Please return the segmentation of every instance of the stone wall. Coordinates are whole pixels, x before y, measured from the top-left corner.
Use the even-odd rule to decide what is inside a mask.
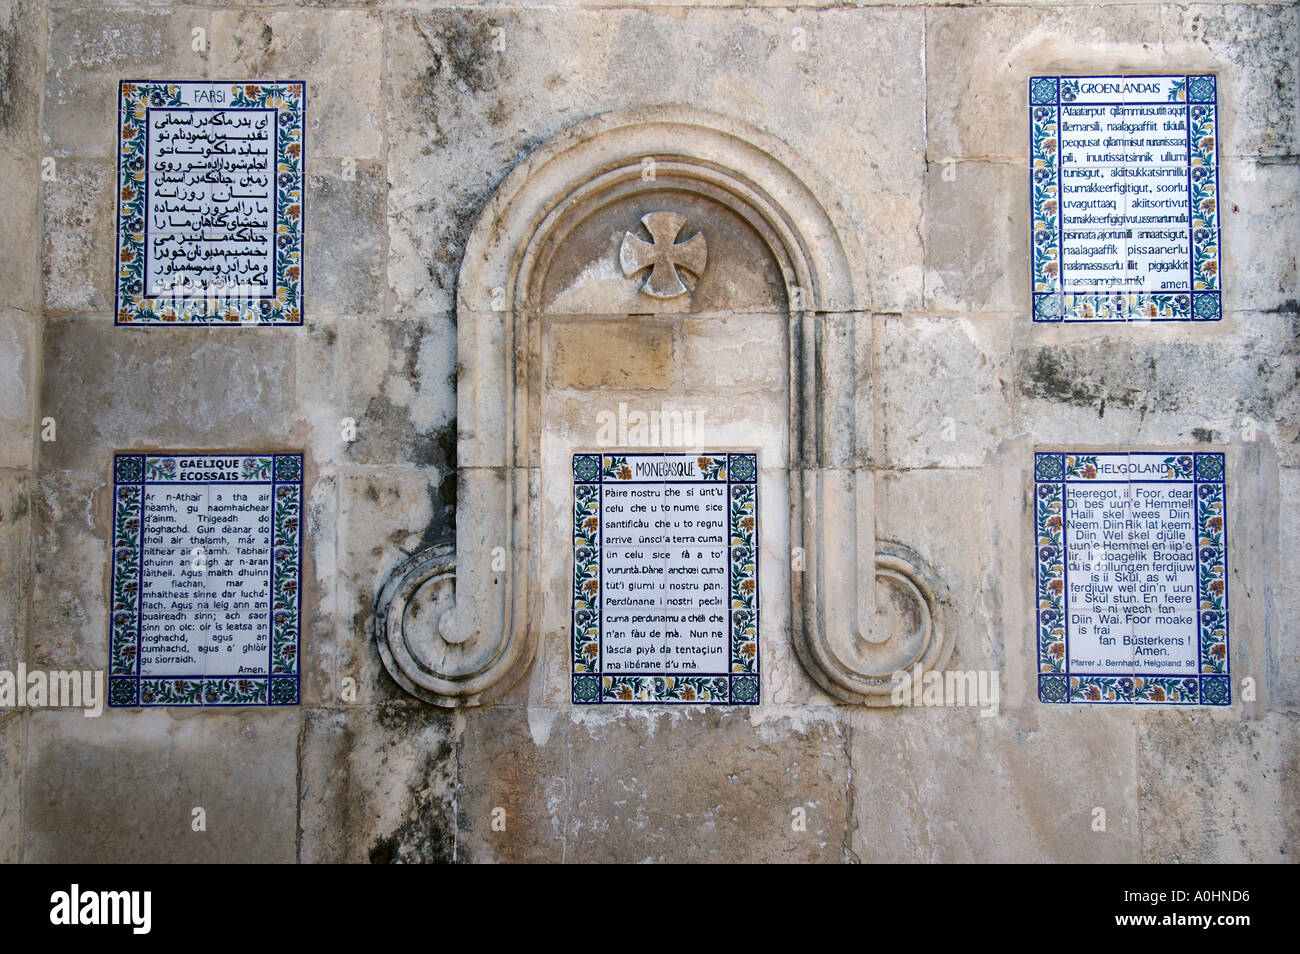
[[[4,321],[0,333],[0,570],[8,595],[0,612],[0,668],[101,669],[106,665],[110,456],[117,450],[304,450],[307,462],[301,707],[272,710],[37,711],[0,715],[0,860],[537,861],[655,860],[930,861],[1290,861],[1300,834],[1300,589],[1293,555],[1300,546],[1300,245],[1300,10],[1288,3],[687,4],[360,2],[187,4],[0,0],[0,161],[10,194],[0,208]],[[388,676],[366,626],[375,592],[404,555],[454,533],[456,506],[456,282],[467,237],[498,184],[543,142],[597,113],[654,104],[699,105],[770,132],[830,182],[865,251],[868,415],[873,418],[876,533],[922,552],[952,591],[956,667],[1003,672],[1001,714],[983,719],[975,709],[880,710],[836,704],[800,668],[783,627],[764,629],[765,698],[758,709],[580,709],[568,704],[563,631],[547,628],[533,669],[501,702],[453,713],[413,699]],[[1221,711],[1042,706],[1034,695],[1028,462],[1038,444],[1226,447],[1232,524],[1233,674],[1255,679],[1258,698]],[[1039,326],[1029,320],[1026,80],[1033,72],[1210,71],[1219,74],[1225,317],[1212,325]],[[117,82],[121,79],[302,79],[308,84],[305,328],[127,329],[112,326]],[[619,344],[640,382],[690,377],[692,348],[743,355],[747,340],[732,319],[697,334],[645,326]],[[556,334],[555,381],[590,380],[592,342],[580,323]],[[35,421],[55,419],[58,439],[39,442]],[[58,177],[38,187],[41,158],[53,157]],[[208,831],[190,831],[193,807],[206,808]],[[732,382],[766,394],[771,376]],[[1093,807],[1106,808],[1107,831],[1092,831]],[[792,809],[803,806],[808,830],[791,830]],[[341,440],[341,419],[356,420],[357,440]],[[766,573],[784,574],[779,546]],[[663,373],[668,353],[686,370]]]
[[[31,609],[33,574],[33,517],[38,440],[38,413],[42,347],[41,194],[41,110],[45,78],[46,4],[27,0],[6,0],[0,4],[0,178],[7,193],[0,205],[0,233],[4,251],[0,256],[0,288],[5,289],[5,300],[0,306],[0,592],[0,665],[10,668],[26,654],[33,620]],[[23,788],[28,716],[12,709],[0,711],[0,863],[21,858],[23,837]]]

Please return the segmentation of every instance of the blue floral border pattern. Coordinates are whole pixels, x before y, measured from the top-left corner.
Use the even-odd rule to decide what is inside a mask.
[[[302,453],[197,455],[121,453],[114,456],[109,668],[109,707],[298,705],[300,693],[299,647],[300,643],[302,540]],[[144,511],[145,489],[150,482],[176,482],[185,458],[240,458],[239,480],[222,482],[227,485],[258,484],[271,486],[271,533],[272,541],[270,645],[268,675],[235,676],[196,674],[189,676],[147,676],[140,673],[140,639],[142,623],[143,556],[146,520]],[[205,489],[210,485],[196,481],[188,486]]]
[[[1217,149],[1217,80],[1213,74],[1186,75],[1169,83],[1168,102],[1187,104],[1189,223],[1189,266],[1186,289],[1134,292],[1120,290],[1084,293],[1066,291],[1062,283],[1061,154],[1061,107],[1074,103],[1080,95],[1080,81],[1093,77],[1033,76],[1029,81],[1031,248],[1032,321],[1039,322],[1166,321],[1214,321],[1222,318],[1221,285],[1221,234],[1219,212]]]
[[[1065,535],[1065,481],[1099,480],[1098,459],[1102,454],[1050,452],[1034,454],[1035,635],[1039,701],[1047,704],[1110,703],[1230,706],[1226,532],[1225,456],[1221,453],[1137,453],[1130,456],[1160,458],[1161,480],[1191,482],[1195,496],[1195,527],[1199,674],[1169,675],[1142,673],[1107,675],[1069,672]]]
[[[118,164],[118,203],[114,324],[136,326],[163,325],[301,325],[303,320],[303,279],[304,139],[305,85],[298,81],[250,82],[234,83],[198,81],[122,81],[119,85]],[[230,99],[225,108],[273,110],[277,118],[276,147],[274,296],[238,304],[222,303],[215,300],[187,299],[179,305],[168,298],[151,298],[145,285],[148,109],[155,108],[191,109],[180,94],[185,86],[227,87]]]
[[[624,674],[606,675],[600,672],[601,630],[601,483],[633,480],[629,456],[665,456],[661,454],[573,454],[573,550],[571,663],[572,669],[572,702],[577,705],[610,704],[678,704],[758,705],[760,701],[758,571],[758,521],[757,454],[699,454],[696,463],[701,480],[719,482],[727,486],[729,549],[729,674],[692,676],[661,674],[632,675]]]

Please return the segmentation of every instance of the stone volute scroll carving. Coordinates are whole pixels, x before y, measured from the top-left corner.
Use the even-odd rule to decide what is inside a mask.
[[[620,200],[638,204],[648,240],[629,230],[612,265],[624,280],[641,282],[639,294],[678,302],[691,287],[681,276],[699,278],[709,257],[703,235],[685,235],[670,196],[716,203],[744,221],[767,247],[780,273],[788,315],[788,467],[789,545],[801,562],[772,553],[771,567],[788,567],[791,637],[804,668],[822,689],[844,703],[888,705],[892,672],[915,665],[943,667],[952,649],[943,584],[919,556],[900,544],[876,543],[871,387],[872,313],[866,258],[855,227],[817,171],[775,136],[725,116],[685,107],[654,106],[596,116],[555,136],[516,166],[487,205],[467,241],[457,289],[458,417],[456,538],[404,559],[378,591],[370,628],[388,671],[409,693],[440,706],[474,706],[500,698],[526,673],[542,641],[542,564],[557,557],[541,553],[541,353],[540,282],[560,246],[596,211]],[[641,176],[646,157],[656,162],[653,182]]]

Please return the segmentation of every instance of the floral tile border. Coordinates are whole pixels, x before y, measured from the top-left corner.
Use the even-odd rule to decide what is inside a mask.
[[[1127,74],[1118,76],[1032,76],[1029,81],[1029,93],[1032,321],[1039,322],[1165,321],[1213,321],[1222,318],[1221,247],[1217,153],[1217,79],[1214,74],[1152,75]],[[1068,292],[1062,286],[1060,277],[1063,227],[1061,212],[1061,108],[1079,99],[1081,80],[1142,80],[1167,82],[1166,103],[1186,104],[1188,193],[1192,208],[1186,228],[1189,233],[1188,287],[1167,291],[1132,291]]]
[[[1048,452],[1034,454],[1034,524],[1036,625],[1035,638],[1040,702],[1051,704],[1088,703],[1119,703],[1230,706],[1229,627],[1226,558],[1225,454],[1189,451],[1120,453]],[[1195,490],[1197,605],[1199,673],[1194,675],[1070,673],[1069,668],[1066,583],[1065,520],[1065,488],[1066,482],[1099,480],[1098,458],[1106,455],[1155,459],[1163,467],[1159,476],[1141,480],[1190,482]]]
[[[571,462],[574,485],[573,526],[574,566],[572,585],[572,703],[579,705],[610,704],[683,704],[756,705],[760,703],[758,576],[758,519],[757,454],[724,452],[695,455],[696,479],[727,484],[729,548],[729,675],[605,674],[598,671],[601,640],[601,541],[600,494],[603,483],[633,480],[630,458],[689,456],[669,453],[574,454]]]
[[[119,85],[118,155],[118,201],[114,324],[130,326],[183,325],[225,326],[258,325],[301,325],[303,321],[304,197],[304,142],[305,84],[300,81],[122,81]],[[219,90],[229,98],[224,110],[255,109],[276,112],[276,196],[273,295],[231,303],[211,299],[152,297],[145,286],[148,110],[155,108],[200,108],[186,98],[193,90]]]
[[[303,454],[299,453],[231,454],[198,454],[118,453],[113,462],[114,508],[113,516],[109,670],[109,703],[110,707],[298,705],[300,684]],[[271,486],[271,590],[267,675],[219,675],[141,676],[139,665],[142,604],[145,487],[151,484],[176,484],[184,458],[237,458],[240,462],[238,480],[221,482],[221,486],[258,485]],[[214,484],[196,481],[184,485],[207,488]]]

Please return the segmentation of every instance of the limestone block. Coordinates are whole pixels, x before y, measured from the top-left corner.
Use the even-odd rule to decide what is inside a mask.
[[[614,388],[625,389],[657,389],[669,387],[676,379],[674,339],[672,329],[659,320],[636,321],[627,319],[614,325],[600,321],[553,321],[550,327],[547,381],[550,386],[584,389]]]
[[[1240,436],[1248,417],[1267,439],[1276,440],[1284,463],[1295,463],[1294,437],[1280,439],[1296,416],[1300,396],[1294,375],[1297,347],[1290,315],[1249,312],[1228,316],[1215,327],[1182,328],[1159,323],[1114,330],[1094,324],[1087,330],[1025,324],[1017,342],[1015,380],[1018,425],[1042,443],[1058,442],[1064,434],[1075,444],[1160,445],[1228,442]]]
[[[23,841],[22,807],[22,787],[25,739],[25,719],[20,713],[6,712],[0,719],[0,863],[14,864],[20,861]]]
[[[1300,832],[1300,787],[1297,783],[1300,756],[1296,744],[1298,726],[1295,712],[1273,712],[1263,719],[1240,722],[1207,718],[1183,712],[1150,712],[1137,728],[1137,762],[1141,795],[1142,861],[1158,863],[1274,863],[1294,861],[1296,839]]]
[[[507,710],[499,707],[466,713],[461,759],[486,770],[466,778],[458,804],[458,858],[469,861],[670,862],[727,861],[741,855],[759,862],[844,861],[847,812],[848,743],[842,726],[833,719],[783,716],[752,723],[747,712],[688,707],[672,710],[569,715],[563,710]],[[492,808],[506,808],[507,831],[491,831]],[[806,831],[794,831],[794,808],[804,808]]]
[[[293,331],[272,329],[152,329],[143,332],[113,326],[104,315],[48,320],[45,330],[41,414],[56,417],[59,440],[42,446],[42,463],[48,468],[67,468],[107,473],[113,451],[132,449],[199,449],[253,451],[292,447],[294,419]]]
[[[1061,862],[1134,863],[1141,855],[1133,712],[1089,707],[1071,710],[1039,706],[1021,715],[982,718],[974,708],[921,708],[854,712],[852,762],[855,782],[852,848],[859,862]],[[1105,809],[1105,832],[1092,828],[1095,807]]]
[[[312,173],[307,184],[309,204],[305,221],[307,274],[304,285],[305,311],[310,323],[325,315],[341,314],[360,315],[373,318],[383,314],[385,301],[384,236],[385,226],[384,183],[382,166],[372,162],[356,163],[354,168],[343,165],[343,161],[312,158]],[[309,115],[316,106],[308,99]],[[345,178],[350,167],[354,178]]]
[[[924,178],[922,24],[919,12],[900,10],[828,10],[666,11],[626,10],[404,11],[392,17],[389,34],[390,280],[397,310],[449,308],[466,236],[496,183],[538,143],[591,114],[655,103],[695,104],[768,128],[836,181],[836,187],[866,245],[879,309],[915,307],[920,297],[920,184]],[[888,62],[898,67],[862,75],[863,61]],[[807,49],[795,51],[793,29],[806,29]],[[663,63],[680,61],[690,67],[664,70]]]
[[[1300,628],[1293,622],[1300,618],[1300,576],[1295,572],[1296,562],[1295,554],[1300,553],[1300,509],[1293,503],[1300,499],[1300,469],[1288,467],[1280,469],[1277,541],[1281,570],[1274,593],[1273,613],[1269,628],[1274,635],[1269,655],[1269,663],[1273,688],[1271,699],[1275,706],[1293,711],[1300,707]]]
[[[302,80],[307,86],[306,153],[314,163],[324,157],[368,160],[380,157],[382,140],[381,71],[383,55],[383,22],[376,13],[360,10],[320,10],[298,9],[275,12],[223,9],[213,13],[210,34],[209,76],[219,79]]]
[[[107,481],[110,464],[107,458],[102,473],[57,471],[43,473],[37,486],[33,548],[36,573],[32,607],[32,625],[27,658],[28,667],[56,669],[105,669],[108,658],[109,549],[108,540],[111,530],[111,486]]]
[[[52,311],[91,309],[99,319],[113,315],[116,247],[116,171],[108,162],[60,159],[57,165],[59,180],[47,184],[44,193],[44,245],[43,260],[46,309]]]
[[[460,717],[431,707],[384,706],[311,710],[304,715],[301,779],[298,804],[302,836],[301,861],[305,863],[424,863],[456,860],[457,724]]]
[[[1300,68],[1296,54],[1296,38],[1300,33],[1300,18],[1294,5],[1240,3],[1184,6],[1171,4],[1162,7],[1165,25],[1164,48],[1171,61],[1182,63],[1178,70],[1218,70],[1221,135],[1221,152],[1231,156],[1295,156],[1300,150]]]
[[[307,421],[312,442],[323,465],[380,464],[439,468],[454,485],[456,418],[454,322],[447,316],[382,321],[366,317],[344,316],[311,319],[297,344],[294,405]],[[344,418],[355,424],[355,441],[344,440]]]
[[[1026,167],[1018,164],[963,161],[950,163],[932,162],[927,177],[926,307],[939,312],[977,313],[982,312],[1024,313],[1029,301],[1029,205]]]
[[[0,96],[0,142],[19,152],[35,151],[39,143],[42,89],[44,85],[46,25],[45,4],[28,0],[0,0],[0,63],[4,64],[3,92]]]
[[[931,8],[926,17],[927,103],[927,159],[934,164],[947,159],[1009,159],[1024,163],[1028,156],[1028,77],[1037,74],[1112,74],[1119,71],[1160,72],[1167,63],[1159,56],[1163,37],[1161,7],[1154,4],[1128,5],[1109,4],[1068,6],[984,6]],[[1170,72],[1184,70],[1183,61],[1171,57],[1167,62]],[[1016,194],[1027,196],[1027,188],[1022,187]]]
[[[99,718],[85,718],[80,710],[45,710],[31,713],[28,741],[25,861],[41,863],[165,862],[212,863],[282,863],[295,861],[297,832],[295,794],[300,713],[295,707],[270,710],[207,711],[109,710]],[[207,831],[192,831],[193,808],[205,808]]]
[[[17,663],[25,661],[32,578],[31,549],[32,518],[30,497],[33,483],[30,473],[24,470],[0,470],[0,588],[7,596],[0,604],[0,669],[14,670]]]
[[[44,103],[43,129],[47,149],[57,157],[117,159],[118,81],[142,79],[203,79],[208,75],[207,64],[211,53],[192,49],[194,28],[210,32],[211,11],[199,8],[150,7],[143,9],[115,9],[106,4],[86,5],[52,5],[49,15],[49,52]]]
[[[19,154],[6,148],[0,148],[0,178],[10,190],[0,205],[0,239],[4,254],[0,256],[0,282],[6,290],[7,310],[20,310],[31,314],[39,311],[41,294],[40,225],[40,164],[37,157]]]
[[[1300,233],[1300,166],[1296,162],[1266,163],[1250,158],[1226,157],[1220,169],[1223,211],[1221,237],[1224,253],[1223,281],[1225,310],[1295,312],[1300,306],[1297,294],[1300,278],[1300,246],[1281,237]]]
[[[40,359],[38,340],[38,318],[32,314],[6,308],[0,310],[0,468],[30,468],[33,458],[33,441],[39,438],[39,422],[36,418],[37,384]]]
[[[877,456],[881,462],[893,467],[978,467],[1003,435],[1011,432],[1013,361],[1003,318],[976,318],[880,317],[875,322],[876,371],[874,385],[876,398]]]

